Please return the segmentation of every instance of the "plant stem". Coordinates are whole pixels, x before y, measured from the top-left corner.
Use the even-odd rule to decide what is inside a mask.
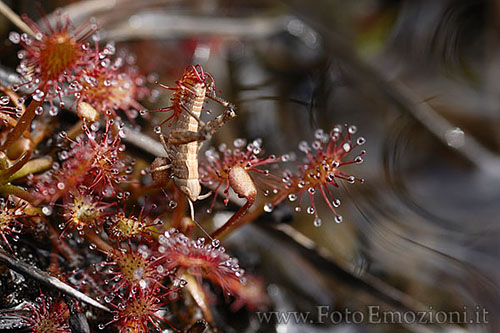
[[[33,195],[19,187],[13,185],[7,184],[6,185],[0,186],[0,194],[5,197],[8,197],[8,195],[13,195],[24,200],[29,202],[33,204],[34,203],[36,199]]]
[[[67,133],[68,138],[73,139],[74,139],[83,132],[82,125],[83,127],[83,123],[81,120],[71,127],[71,128]]]
[[[255,196],[251,196],[253,197],[249,197],[246,203],[221,227],[211,234],[211,238],[223,238],[235,229],[241,226],[250,220],[245,221],[242,217],[247,213],[250,207],[254,204],[255,200]]]
[[[10,178],[24,166],[25,166],[31,157],[32,153],[31,151],[26,151],[25,153],[10,166],[6,169],[1,170],[0,173],[0,185],[3,185],[9,182]]]
[[[90,242],[96,245],[102,251],[110,253],[113,249],[113,247],[104,241],[102,238],[91,231],[89,231],[85,233],[85,238]]]
[[[35,112],[38,107],[41,106],[44,101],[44,99],[37,101],[33,99],[28,107],[19,120],[17,124],[14,128],[8,135],[6,140],[0,149],[5,150],[14,142],[19,138],[30,125],[36,114]],[[44,97],[47,92],[44,87]]]
[[[30,174],[38,173],[44,171],[48,169],[52,166],[53,162],[52,158],[48,157],[42,157],[44,158],[39,158],[28,161],[21,169],[12,175],[9,179],[9,181],[13,181],[13,180],[21,178]]]

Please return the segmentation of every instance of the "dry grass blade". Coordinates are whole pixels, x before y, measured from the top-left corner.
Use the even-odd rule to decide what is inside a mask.
[[[57,290],[74,298],[99,309],[107,312],[111,312],[110,309],[103,305],[93,299],[56,278],[25,262],[14,258],[4,251],[0,249],[0,263],[21,274],[28,276],[50,288]]]

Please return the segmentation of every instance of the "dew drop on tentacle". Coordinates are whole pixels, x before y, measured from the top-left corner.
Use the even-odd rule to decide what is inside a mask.
[[[246,140],[242,138],[239,138],[235,139],[233,143],[234,147],[238,148],[242,148],[243,147],[246,145]]]
[[[0,104],[3,105],[7,105],[10,103],[10,99],[9,96],[1,96],[0,99]]]
[[[58,115],[59,111],[59,110],[56,106],[53,106],[49,107],[49,115],[54,117]],[[65,106],[63,105],[59,106],[62,108]]]
[[[42,213],[47,216],[50,216],[52,213],[52,207],[48,206],[44,206],[42,209]]]
[[[14,44],[19,44],[20,40],[21,42],[20,34],[16,32],[13,31],[9,33],[9,38],[8,36],[9,41],[13,43]]]
[[[36,108],[35,113],[35,114],[39,116],[43,114],[44,110],[42,106],[40,106]]]

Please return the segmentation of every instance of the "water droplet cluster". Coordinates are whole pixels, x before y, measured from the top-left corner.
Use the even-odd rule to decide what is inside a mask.
[[[159,246],[158,250],[161,254],[160,259],[163,265],[167,271],[176,270],[178,274],[183,272],[187,272],[195,276],[199,276],[209,280],[223,288],[228,285],[230,280],[235,280],[241,283],[245,283],[245,273],[244,269],[240,267],[237,259],[228,255],[218,241],[207,243],[204,238],[200,238],[193,240],[174,229],[170,229],[159,237]]]
[[[118,184],[127,182],[128,178],[127,174],[131,172],[130,160],[121,157],[121,153],[125,150],[125,146],[121,143],[119,136],[113,137],[109,135],[109,124],[102,136],[90,130],[85,124],[84,128],[85,132],[74,141],[70,139],[70,149],[60,151],[59,156],[61,163],[54,163],[52,169],[45,173],[34,177],[30,182],[34,188],[34,195],[39,196],[43,199],[52,202],[72,191],[76,193],[79,186],[84,186],[105,197],[120,191]],[[67,133],[60,132],[61,138],[67,139]]]
[[[364,179],[347,174],[344,169],[349,165],[362,163],[366,152],[362,149],[355,157],[349,157],[355,149],[365,143],[363,136],[356,139],[351,138],[358,131],[355,126],[343,125],[337,125],[328,134],[320,129],[315,132],[315,140],[310,144],[305,141],[299,142],[299,150],[305,154],[302,164],[298,165],[296,172],[286,170],[283,174],[282,181],[285,186],[263,207],[266,212],[271,212],[274,206],[287,199],[291,202],[299,201],[295,211],[301,211],[302,199],[304,194],[309,197],[310,204],[306,209],[307,214],[314,215],[314,226],[318,227],[322,225],[322,220],[319,215],[315,203],[315,196],[319,194],[334,215],[335,223],[341,223],[344,219],[335,211],[340,205],[340,200],[334,196],[333,189],[339,187],[339,180],[352,184],[356,182],[364,183]]]
[[[134,64],[135,58],[130,56],[126,53],[122,54],[112,61],[109,57],[115,54],[115,48],[113,43],[108,43],[101,53],[96,57],[94,62],[91,62],[83,69],[81,74],[72,82],[69,85],[68,93],[73,94],[76,98],[78,102],[86,102],[108,117],[117,118],[119,110],[122,110],[131,122],[140,114],[139,110],[145,109],[138,101],[143,99],[147,96],[151,95],[151,90],[146,86],[147,80],[140,72]]]

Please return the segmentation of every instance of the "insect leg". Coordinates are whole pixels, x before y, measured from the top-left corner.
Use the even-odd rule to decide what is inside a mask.
[[[183,105],[182,106],[183,110],[196,120],[201,127],[205,126],[205,123],[195,114],[188,108]]]
[[[206,94],[206,97],[211,99],[216,102],[222,105],[227,109],[235,109],[235,106],[231,103],[223,99],[216,96],[213,96],[209,94]]]
[[[166,153],[167,152],[168,154],[168,150],[169,150],[167,145],[167,141],[162,133],[160,133],[160,140],[163,147]]]
[[[174,145],[178,145],[185,144],[197,141],[204,141],[205,137],[202,133],[193,131],[183,130],[175,129],[177,130],[172,130],[169,135],[169,143],[173,144]]]
[[[236,117],[236,113],[232,107],[230,107],[223,113],[207,123],[204,127],[200,128],[200,133],[204,138],[204,140],[208,140],[212,135],[228,121]]]
[[[166,186],[170,180],[170,170],[172,166],[170,158],[168,157],[157,157],[152,163],[149,173],[150,173],[155,183],[161,186]],[[163,147],[168,156],[169,154],[169,149],[167,143],[167,141],[161,132],[159,136]],[[168,172],[162,172],[166,170]]]
[[[208,140],[212,135],[228,121],[234,118],[236,114],[233,109],[228,109],[222,114],[218,116],[214,119],[210,121],[202,127],[200,129],[198,132],[177,129],[170,132],[168,140],[170,144],[176,145],[185,144],[196,141],[200,142]]]
[[[170,164],[167,165],[163,165],[150,170],[150,173],[162,171],[167,170],[173,166]]]

